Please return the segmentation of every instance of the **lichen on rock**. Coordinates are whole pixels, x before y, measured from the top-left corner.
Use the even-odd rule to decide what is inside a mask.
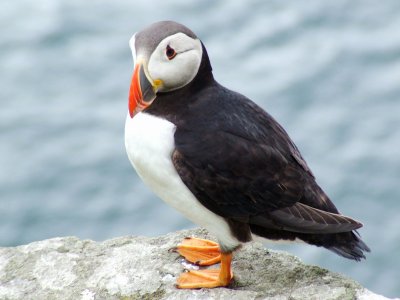
[[[365,289],[358,283],[343,276],[315,266],[306,265],[294,256],[285,253],[266,250],[261,243],[248,243],[234,255],[233,268],[236,277],[229,288],[189,290],[179,290],[174,287],[176,279],[185,268],[198,268],[187,262],[176,253],[169,251],[186,236],[193,236],[212,239],[204,229],[195,229],[171,233],[167,235],[153,238],[145,237],[121,237],[101,242],[79,239],[75,237],[67,237],[50,239],[12,248],[0,248],[0,299],[79,299],[83,300],[114,299],[225,299],[327,299],[387,299]]]

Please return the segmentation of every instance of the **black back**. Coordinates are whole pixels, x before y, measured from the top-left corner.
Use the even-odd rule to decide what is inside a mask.
[[[249,99],[218,84],[213,78],[207,53],[203,45],[203,59],[198,73],[193,81],[181,89],[167,93],[160,93],[146,112],[167,119],[176,125],[175,140],[175,150],[172,157],[175,166],[184,183],[205,207],[226,219],[236,237],[242,241],[249,241],[252,233],[271,239],[286,239],[291,240],[298,238],[315,245],[325,247],[345,257],[358,260],[364,256],[362,251],[369,251],[368,247],[351,231],[362,226],[359,222],[339,214],[337,209],[316,182],[313,174],[297,148],[284,129],[266,112]]]

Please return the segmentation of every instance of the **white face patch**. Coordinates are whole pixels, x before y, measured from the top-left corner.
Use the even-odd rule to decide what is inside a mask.
[[[197,74],[202,58],[202,48],[200,40],[192,38],[182,33],[177,33],[162,40],[157,47],[152,53],[148,62],[148,73],[153,80],[161,80],[163,84],[159,91],[170,91],[181,88],[191,82]],[[172,59],[168,59],[166,52],[167,46],[173,49],[178,54]]]
[[[133,59],[134,66],[135,65],[136,57],[135,40],[136,33],[134,34],[133,35],[129,41],[129,46],[131,50]]]

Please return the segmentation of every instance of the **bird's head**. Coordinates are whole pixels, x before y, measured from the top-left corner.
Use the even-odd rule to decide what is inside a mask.
[[[130,87],[129,96],[129,113],[131,117],[150,106],[156,98],[158,93],[165,93],[179,89],[190,83],[196,76],[198,72],[202,61],[203,53],[202,43],[191,30],[184,26],[175,22],[169,21],[161,21],[153,24],[132,36],[129,43],[132,52],[134,63],[134,70]]]

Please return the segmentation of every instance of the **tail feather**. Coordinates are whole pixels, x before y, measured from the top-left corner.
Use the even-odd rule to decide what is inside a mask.
[[[352,237],[352,240],[345,243],[338,243],[333,246],[329,247],[325,247],[335,253],[343,257],[354,260],[359,261],[366,258],[364,254],[364,252],[370,252],[370,248],[362,241],[358,232],[356,231],[350,233]]]
[[[299,239],[309,244],[325,248],[343,257],[357,261],[365,258],[364,252],[370,252],[370,248],[362,241],[357,231],[353,231],[337,233],[319,234],[314,234],[294,232],[290,231],[273,229],[255,224],[250,224],[251,233],[272,240],[285,240],[294,241],[295,239]]]
[[[304,188],[304,195],[299,201],[291,206],[280,208],[261,215],[251,216],[249,220],[249,225],[252,233],[265,238],[273,240],[288,240],[292,241],[299,239],[309,244],[325,248],[343,257],[358,261],[365,258],[365,252],[370,252],[369,247],[364,243],[356,230],[364,226],[359,222],[346,216],[341,215],[333,203],[325,193],[314,180],[315,179],[310,177]]]

